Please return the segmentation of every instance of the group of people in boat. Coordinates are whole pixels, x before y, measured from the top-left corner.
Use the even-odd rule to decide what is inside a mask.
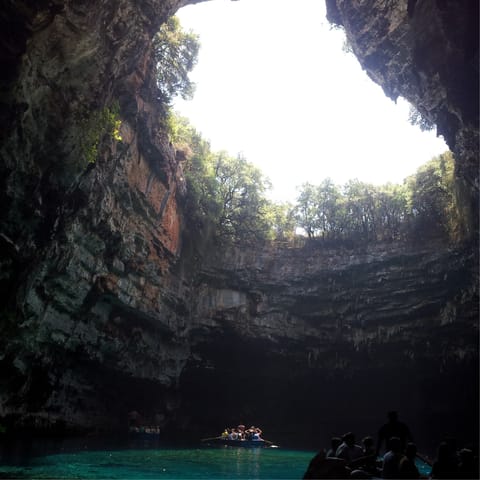
[[[236,427],[225,428],[220,437],[225,440],[235,440],[262,441],[261,434],[262,436],[262,430],[258,427],[252,426],[247,429],[245,425],[241,424]]]
[[[397,412],[388,412],[388,421],[379,429],[376,447],[373,437],[369,436],[362,438],[361,445],[357,445],[354,433],[349,432],[340,437],[332,437],[330,448],[326,451],[322,451],[312,459],[304,476],[305,479],[338,478],[362,478],[413,479],[425,478],[442,479],[455,479],[478,478],[478,460],[471,449],[464,448],[458,451],[455,443],[451,439],[441,443],[429,477],[421,475],[416,465],[417,449],[410,431],[406,424],[399,421]],[[381,451],[385,451],[384,455],[380,456]]]

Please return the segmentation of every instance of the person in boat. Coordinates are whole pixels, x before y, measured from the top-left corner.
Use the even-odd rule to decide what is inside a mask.
[[[378,432],[378,436],[376,452],[378,456],[384,442],[387,449],[387,443],[390,438],[395,437],[400,439],[401,445],[401,451],[404,452],[407,442],[413,442],[413,438],[407,425],[398,419],[398,412],[394,411],[390,411],[387,415],[389,421],[381,427]]]
[[[389,449],[383,457],[381,478],[390,479],[401,478],[399,473],[399,469],[400,461],[402,458],[401,440],[397,437],[391,437],[388,442],[388,447]]]
[[[371,436],[367,436],[362,439],[362,457],[359,459],[358,463],[362,469],[372,475],[377,476],[379,473],[379,469],[377,463],[377,458],[374,441]]]
[[[367,436],[362,439],[362,444],[363,456],[372,456],[376,455],[375,449],[374,446],[374,441],[372,437],[371,436]]]
[[[459,453],[459,459],[457,479],[466,479],[479,478],[479,472],[478,457],[475,457],[473,450],[467,448],[463,448]]]
[[[457,478],[458,470],[458,464],[456,458],[456,451],[453,457],[449,443],[445,442],[441,442],[438,448],[437,458],[434,462],[432,468],[431,474],[431,478],[438,479],[453,479]]]
[[[343,459],[347,462],[347,464],[363,456],[363,452],[361,447],[355,443],[355,436],[352,432],[348,432],[342,436],[342,442],[337,449],[335,457]]]
[[[354,460],[351,460],[348,465],[352,470],[351,477],[354,478],[364,478],[379,477],[380,471],[377,465],[377,457],[375,451],[373,438],[368,436],[362,439],[362,456]]]
[[[305,473],[302,479],[324,479],[328,478],[333,479],[342,479],[349,478],[351,471],[346,465],[345,460],[334,457],[326,457],[324,451],[322,450],[311,460]]]
[[[326,454],[326,458],[329,458],[336,457],[336,452],[338,448],[342,442],[341,438],[335,436],[331,438],[331,445],[329,449],[327,450]]]
[[[405,455],[400,459],[399,468],[399,474],[400,478],[405,479],[420,479],[420,474],[417,467],[416,468],[415,460],[417,452],[417,448],[415,444],[411,442],[407,444],[405,451]]]

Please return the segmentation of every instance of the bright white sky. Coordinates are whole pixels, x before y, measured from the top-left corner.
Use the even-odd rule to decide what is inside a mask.
[[[196,32],[200,37],[201,47],[198,64],[190,77],[197,84],[194,99],[188,102],[177,100],[175,110],[187,117],[215,150],[226,150],[232,155],[242,152],[249,161],[260,167],[273,183],[272,199],[295,201],[297,194],[296,187],[307,181],[316,185],[329,176],[339,185],[353,178],[378,184],[389,182],[399,183],[432,157],[447,150],[446,144],[432,132],[423,132],[408,123],[408,103],[400,99],[396,104],[385,96],[381,88],[366,76],[354,55],[342,52],[343,32],[331,29],[325,17],[324,0],[215,0],[182,8],[177,14],[184,29]]]

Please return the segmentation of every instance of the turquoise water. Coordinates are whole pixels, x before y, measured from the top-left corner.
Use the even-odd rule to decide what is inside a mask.
[[[0,478],[21,478],[104,479],[254,479],[301,479],[315,452],[262,448],[228,448],[167,449],[95,451],[84,451],[73,453],[51,455],[32,459],[25,466],[0,466]]]

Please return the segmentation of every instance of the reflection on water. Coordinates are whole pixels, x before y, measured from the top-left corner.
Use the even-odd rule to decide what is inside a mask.
[[[17,455],[10,455],[9,462],[2,461],[0,468],[0,478],[63,478],[102,479],[106,478],[125,479],[149,479],[153,478],[172,479],[223,479],[227,478],[240,479],[264,479],[275,478],[282,479],[301,478],[314,452],[297,451],[263,448],[236,448],[232,447],[214,448],[162,448],[105,450],[83,450],[79,448],[70,452],[47,455],[24,457],[25,450]],[[27,453],[32,453],[31,445]]]
[[[209,479],[301,479],[316,452],[263,448],[208,447],[192,448],[172,448],[158,441],[137,438],[134,442],[117,440],[117,446],[110,442],[108,450],[100,439],[79,440],[69,439],[40,441],[6,442],[0,450],[0,478],[15,478],[112,479]],[[418,467],[423,474],[428,475],[431,469],[425,464],[419,463]]]

